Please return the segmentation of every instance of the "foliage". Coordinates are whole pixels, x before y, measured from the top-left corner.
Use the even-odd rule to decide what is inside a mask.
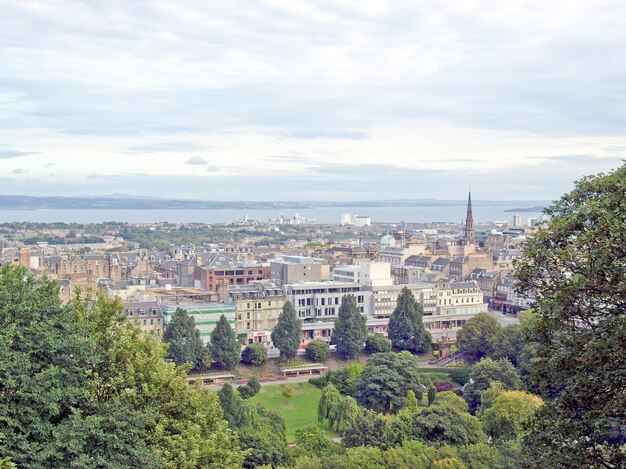
[[[451,367],[447,370],[449,370],[449,375],[452,381],[462,386],[468,382],[470,375],[470,371],[471,371],[469,367]]]
[[[417,361],[408,351],[398,353],[378,353],[371,356],[362,374],[357,377],[354,383],[355,389],[355,396],[360,405],[379,412],[395,412],[403,407],[408,391],[413,390],[416,396],[421,400],[422,390]]]
[[[382,333],[377,333],[370,336],[368,336],[365,342],[365,351],[369,353],[390,352],[392,347],[391,341],[384,336]]]
[[[384,449],[388,446],[387,421],[382,415],[370,410],[366,410],[358,415],[348,423],[344,430],[342,443],[345,447],[370,446],[379,447]]]
[[[626,467],[626,444],[624,440],[624,423],[626,419],[626,374],[623,367],[626,362],[626,277],[624,268],[626,255],[626,230],[624,224],[626,209],[626,164],[609,173],[586,177],[577,182],[574,190],[563,196],[545,211],[550,220],[526,243],[523,259],[515,267],[520,291],[536,300],[534,306],[536,320],[530,329],[530,336],[538,345],[538,359],[532,365],[544,393],[555,399],[540,409],[534,426],[525,441],[527,466]]]
[[[537,410],[544,403],[539,397],[523,391],[503,391],[494,399],[491,406],[481,412],[481,421],[483,422],[486,433],[491,436],[498,442],[515,439],[520,435]]]
[[[415,394],[413,390],[409,390],[407,393],[407,396],[404,409],[409,410],[407,411],[413,412],[417,411],[419,408],[419,403]]]
[[[427,403],[429,407],[435,400],[437,394],[437,390],[432,382],[429,382],[428,386],[427,387]]]
[[[470,382],[464,387],[464,396],[469,406],[471,412],[475,412],[480,404],[481,392],[487,390],[492,382],[497,381],[501,383],[504,389],[511,390],[521,389],[522,384],[519,375],[513,366],[507,359],[493,360],[489,358],[484,358],[473,366],[470,376]]]
[[[215,395],[205,390],[188,386],[186,379],[186,368],[165,362],[166,346],[151,335],[143,333],[125,318],[122,304],[101,294],[96,297],[78,292],[69,308],[60,306],[57,284],[49,280],[37,280],[25,275],[24,269],[4,266],[0,271],[0,394],[0,430],[5,437],[0,444],[0,453],[11,457],[20,467],[61,467],[71,460],[74,467],[239,467],[242,460],[235,435],[228,430]]]
[[[176,365],[181,365],[187,363],[191,364],[194,368],[202,365],[203,345],[199,330],[195,326],[195,320],[193,316],[189,315],[185,309],[177,308],[170,322],[166,327],[163,335],[163,339],[168,345],[168,358],[172,359]]]
[[[231,369],[240,361],[241,346],[236,337],[235,332],[224,315],[221,315],[219,320],[215,327],[211,333],[211,347],[213,358],[218,365],[226,369]]]
[[[427,408],[423,408],[413,414],[404,412],[395,417],[391,424],[389,431],[389,443],[396,444],[406,440],[415,439],[438,445],[459,445],[486,442],[486,436],[483,431],[481,423],[477,418],[466,413],[462,413],[452,408],[436,405]]]
[[[450,391],[454,388],[454,384],[449,382],[444,381],[442,382],[436,382],[434,385],[436,392]]]
[[[253,377],[248,380],[247,385],[253,392],[255,396],[261,389],[261,385],[259,381],[256,377]]]
[[[246,346],[241,354],[241,362],[252,365],[260,365],[264,364],[267,360],[268,356],[267,351],[263,345],[258,343],[254,343]]]
[[[346,295],[342,299],[337,318],[334,325],[334,329],[332,334],[331,343],[337,345],[337,351],[346,357],[353,359],[357,357],[364,347],[364,342],[367,336],[366,319],[360,312],[354,295]]]
[[[325,362],[330,356],[330,349],[328,343],[325,341],[317,340],[313,340],[307,344],[305,351],[308,358],[316,362]]]
[[[256,377],[249,378],[248,384],[238,387],[237,389],[241,398],[244,399],[248,399],[256,395],[260,391],[261,385]]]
[[[439,406],[444,407],[451,408],[461,413],[465,413],[469,412],[469,408],[466,402],[461,398],[453,392],[449,391],[444,391],[439,393],[438,393],[432,405],[433,406]]]
[[[316,456],[323,456],[330,455],[334,449],[334,445],[326,436],[323,430],[313,424],[309,424],[296,430],[296,444],[306,450],[307,453]]]
[[[287,457],[287,442],[285,434],[285,422],[281,415],[275,411],[269,409],[258,403],[245,403],[244,408],[245,414],[244,423],[238,429],[241,448],[246,449],[248,454],[244,462],[244,468],[253,468],[261,465],[268,464],[275,466],[286,461]]]
[[[349,396],[341,395],[333,385],[329,384],[323,391],[318,404],[318,419],[320,422],[327,420],[330,429],[341,433],[347,425],[362,412],[355,399]]]
[[[457,334],[457,343],[459,347],[472,356],[474,360],[478,360],[486,356],[490,356],[493,354],[494,344],[501,328],[497,321],[491,314],[485,312],[479,313],[469,319]]]
[[[322,389],[329,384],[335,386],[340,393],[346,395],[354,395],[354,388],[353,384],[356,377],[360,375],[365,370],[365,365],[358,362],[349,362],[340,370],[332,370],[327,372],[324,376],[317,378],[313,378],[309,380],[310,383]]]
[[[271,337],[273,344],[280,350],[281,358],[291,359],[296,357],[300,342],[302,322],[297,317],[296,311],[290,302],[286,302],[283,306],[283,310],[279,316],[277,323],[272,330]]]
[[[295,389],[291,386],[287,386],[283,389],[282,393],[283,397],[290,398],[294,397],[296,394],[296,393]]]
[[[415,352],[422,352],[431,350],[432,338],[429,333],[425,330],[422,319],[423,315],[423,308],[421,304],[416,301],[412,292],[405,286],[398,296],[397,305],[389,320],[388,331],[388,335],[394,347],[404,350]]]

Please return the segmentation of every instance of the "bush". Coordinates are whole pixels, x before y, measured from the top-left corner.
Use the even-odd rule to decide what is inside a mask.
[[[246,385],[239,386],[237,389],[242,399],[247,399],[254,396],[255,394],[253,390],[246,384]]]
[[[470,371],[470,367],[450,367],[448,370],[450,377],[452,381],[462,386],[469,381]]]
[[[330,348],[327,342],[319,340],[314,340],[309,342],[305,350],[307,357],[313,361],[319,362],[323,362],[329,359],[330,353]]]
[[[368,337],[365,342],[365,351],[370,353],[391,352],[391,341],[382,334],[378,333]]]
[[[454,388],[454,384],[450,382],[436,382],[435,384],[435,388],[437,392],[449,391],[453,389]]]
[[[282,392],[283,397],[289,398],[294,397],[296,393],[294,388],[291,386],[286,386],[284,390]]]
[[[260,390],[260,384],[257,378],[254,377],[249,380],[247,384],[237,388],[239,392],[242,399],[247,399],[257,394]]]
[[[241,362],[252,365],[260,365],[264,364],[267,360],[267,350],[260,344],[251,344],[246,347],[241,354]]]
[[[247,384],[247,386],[251,388],[254,392],[255,395],[260,391],[261,387],[259,380],[255,377],[251,377],[253,378],[250,378]]]

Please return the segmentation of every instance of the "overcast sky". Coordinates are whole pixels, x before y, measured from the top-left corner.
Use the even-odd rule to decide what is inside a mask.
[[[619,166],[626,155],[626,1],[527,0],[391,1],[347,0],[310,1],[104,0],[0,0],[0,190],[5,194],[44,195],[101,195],[110,193],[223,200],[341,200],[415,198],[463,199],[471,186],[475,199],[552,199],[571,189],[573,179]]]

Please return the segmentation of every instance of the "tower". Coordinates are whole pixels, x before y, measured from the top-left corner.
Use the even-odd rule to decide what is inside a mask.
[[[473,218],[471,200],[471,193],[470,191],[468,197],[467,212],[465,225],[465,238],[467,244],[474,244],[474,233]]]

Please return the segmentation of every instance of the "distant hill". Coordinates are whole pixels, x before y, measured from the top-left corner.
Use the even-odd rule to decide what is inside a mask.
[[[510,212],[529,213],[527,212],[539,213],[543,212],[545,208],[544,206],[531,206],[533,207],[519,208],[515,208],[504,210],[504,212]]]
[[[221,201],[164,199],[133,196],[122,194],[114,194],[110,196],[80,197],[36,197],[16,195],[0,195],[0,209],[27,210],[49,209],[114,210],[148,210],[171,209],[202,210],[233,209],[249,210],[262,209],[282,210],[287,209],[306,209],[328,207],[343,207],[348,208],[371,207],[445,207],[464,206],[467,202],[462,200],[410,199],[359,201]],[[542,201],[501,201],[473,200],[473,206],[499,206],[506,207],[515,204],[544,202]],[[523,212],[541,211],[544,207],[534,207],[530,209],[510,209],[506,212],[525,211]]]

